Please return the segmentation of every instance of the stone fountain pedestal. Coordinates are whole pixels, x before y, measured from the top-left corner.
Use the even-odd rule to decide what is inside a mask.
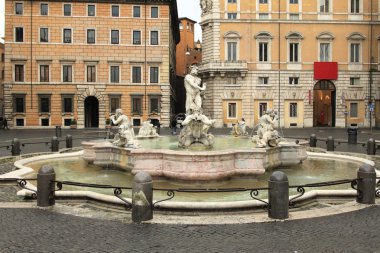
[[[133,174],[143,171],[147,172],[153,177],[164,177],[177,180],[199,181],[210,180],[220,180],[238,176],[257,175],[263,174],[265,170],[281,166],[295,165],[300,163],[307,158],[306,150],[306,146],[294,144],[280,143],[277,147],[271,148],[255,148],[244,150],[201,151],[178,150],[156,149],[132,149],[114,146],[110,142],[87,141],[83,142],[84,152],[83,158],[89,163],[105,168],[117,168],[129,171]]]

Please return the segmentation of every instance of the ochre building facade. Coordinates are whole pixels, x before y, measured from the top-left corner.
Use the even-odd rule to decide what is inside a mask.
[[[204,104],[206,114],[211,118],[216,119],[216,126],[231,126],[243,117],[250,127],[257,126],[259,117],[269,109],[273,109],[278,112],[280,127],[305,127],[322,126],[343,127],[352,126],[367,127],[380,125],[380,78],[379,74],[380,2],[376,0],[256,0],[249,1],[235,0],[202,0],[201,5],[202,10],[203,50],[203,63],[201,69],[204,81],[207,82],[207,92]]]
[[[88,127],[104,127],[108,118],[120,107],[132,120],[134,125],[139,126],[143,120],[155,119],[165,126],[169,124],[173,104],[175,77],[175,47],[179,40],[177,5],[175,0],[117,1],[15,1],[5,0],[6,19],[5,42],[5,78],[4,83],[5,115],[12,127],[46,127],[59,126],[68,127],[76,122],[79,128]]]

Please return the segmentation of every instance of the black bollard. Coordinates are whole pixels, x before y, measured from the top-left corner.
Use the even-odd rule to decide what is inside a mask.
[[[53,138],[52,136],[51,145],[51,151],[54,152],[58,152],[59,150],[59,141],[57,137],[55,135]]]
[[[153,197],[153,192],[152,179],[148,172],[140,172],[135,175],[132,190],[132,218],[133,222],[139,223],[145,221],[153,219],[153,207],[152,203]]]
[[[66,148],[72,148],[73,146],[72,140],[72,136],[71,135],[67,135],[66,138]]]
[[[334,151],[335,148],[334,143],[334,138],[331,136],[330,135],[327,139],[326,143],[327,145],[327,151]]]
[[[310,147],[316,147],[317,139],[316,135],[314,134],[313,133],[310,137],[309,144]]]
[[[375,155],[376,153],[376,141],[372,138],[370,138],[367,143],[367,155]]]
[[[37,206],[42,207],[46,207],[51,206],[55,204],[55,194],[54,189],[55,173],[54,168],[48,165],[43,165],[40,169],[37,175]]]
[[[289,184],[288,179],[286,174],[280,171],[275,171],[271,176],[268,182],[268,201],[269,199],[268,216],[269,218],[278,219],[287,219],[289,216]]]
[[[357,197],[356,199],[357,203],[366,204],[375,204],[376,193],[376,175],[375,168],[372,166],[368,164],[364,164],[359,167],[357,174],[358,185],[357,183]]]
[[[62,133],[61,126],[56,126],[55,131],[55,136],[57,137],[61,137],[62,135]]]
[[[351,126],[347,128],[348,138],[348,144],[357,144],[357,129],[358,131],[357,127],[353,127]]]
[[[12,156],[19,156],[21,153],[21,146],[20,141],[16,138],[15,137],[12,141],[12,148],[11,150]]]

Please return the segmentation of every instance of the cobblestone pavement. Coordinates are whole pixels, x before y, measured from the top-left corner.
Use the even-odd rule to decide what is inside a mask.
[[[21,201],[15,196],[16,186],[0,184],[0,252],[139,252],[274,252],[380,252],[378,233],[380,226],[380,205],[371,206],[358,211],[323,217],[298,220],[276,221],[264,223],[235,224],[221,225],[179,225],[157,224],[131,224],[129,220],[110,220],[80,217],[53,211],[49,209],[26,208],[15,201]],[[21,139],[28,140],[39,138],[47,139],[54,134],[54,130],[35,130],[29,131],[12,130],[8,131],[0,131],[0,142],[6,143],[5,141],[16,137]],[[308,136],[312,133],[316,133],[318,137],[323,138],[332,135],[337,139],[347,139],[347,132],[343,129],[325,129],[289,129],[283,131],[285,136]],[[358,141],[364,141],[371,137],[376,139],[380,134],[380,130],[361,130],[358,136]],[[351,146],[346,144],[337,146],[343,151],[357,151],[361,146]],[[0,166],[1,175],[14,169],[11,162]],[[34,151],[42,151],[47,148],[45,144],[30,147]],[[227,134],[229,129],[215,129],[215,134]],[[85,131],[76,130],[78,136],[87,135]],[[164,134],[170,134],[169,129],[165,129]]]
[[[4,208],[0,209],[1,223],[0,238],[0,246],[1,252],[368,252],[380,252],[379,244],[378,231],[380,224],[380,206],[373,206],[359,211],[321,218],[279,222],[259,223],[232,225],[174,225],[152,224],[128,224],[120,222],[90,219],[54,213],[47,210],[35,209],[12,209]]]

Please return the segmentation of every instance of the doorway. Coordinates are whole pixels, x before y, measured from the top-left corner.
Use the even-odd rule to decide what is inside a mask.
[[[97,98],[93,96],[89,96],[84,100],[85,116],[85,126],[86,128],[99,127],[99,102]]]
[[[313,106],[313,126],[318,126],[335,127],[336,115],[336,90],[335,86],[332,81],[328,80],[321,80],[316,83],[314,87]]]

